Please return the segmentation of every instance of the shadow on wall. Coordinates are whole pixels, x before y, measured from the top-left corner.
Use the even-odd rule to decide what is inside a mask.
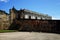
[[[20,25],[16,24],[15,20],[10,26],[8,29],[11,30],[18,30],[20,27]]]

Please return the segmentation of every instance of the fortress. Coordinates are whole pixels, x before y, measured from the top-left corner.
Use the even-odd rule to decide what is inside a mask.
[[[36,31],[49,32],[60,32],[60,24],[59,26],[60,22],[58,19],[58,21],[56,20],[52,20],[52,17],[46,14],[44,14],[36,12],[30,10],[24,9],[16,10],[13,6],[13,8],[9,10],[9,14],[4,11],[0,10],[0,16],[1,14],[0,19],[0,29],[4,30],[5,29],[13,30],[26,31]]]
[[[37,19],[48,20],[52,20],[52,17],[47,15],[46,13],[46,15],[41,13],[35,12],[30,10],[24,9],[17,10],[13,7],[14,8],[10,9],[10,18],[12,19],[10,19],[12,23],[12,20],[17,19]]]

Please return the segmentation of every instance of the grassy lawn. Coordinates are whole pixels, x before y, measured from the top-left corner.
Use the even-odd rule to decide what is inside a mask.
[[[16,32],[16,30],[0,30],[0,33],[11,32]]]

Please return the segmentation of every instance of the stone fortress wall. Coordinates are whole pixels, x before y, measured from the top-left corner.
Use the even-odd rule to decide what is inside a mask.
[[[3,26],[0,25],[0,29],[20,30],[19,31],[44,31],[44,32],[60,32],[60,29],[59,28],[60,28],[60,25],[59,25],[60,21],[59,20],[52,20],[52,17],[48,15],[45,14],[38,13],[33,11],[31,11],[26,9],[20,9],[20,10],[17,10],[13,7],[12,9],[9,10],[9,14],[6,14],[6,12],[5,11],[3,15],[7,17],[4,17],[1,19],[0,17],[0,22],[5,24],[5,25],[2,24]],[[4,20],[2,20],[3,18]],[[6,21],[4,21],[6,19]],[[3,13],[3,12],[2,12]],[[5,18],[5,19],[4,19]],[[3,21],[4,21],[4,22]],[[4,23],[5,22],[5,23]],[[5,26],[6,25],[6,26]]]

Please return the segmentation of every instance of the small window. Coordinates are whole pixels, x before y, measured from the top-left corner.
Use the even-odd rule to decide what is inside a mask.
[[[29,19],[31,19],[31,16],[29,16]]]

